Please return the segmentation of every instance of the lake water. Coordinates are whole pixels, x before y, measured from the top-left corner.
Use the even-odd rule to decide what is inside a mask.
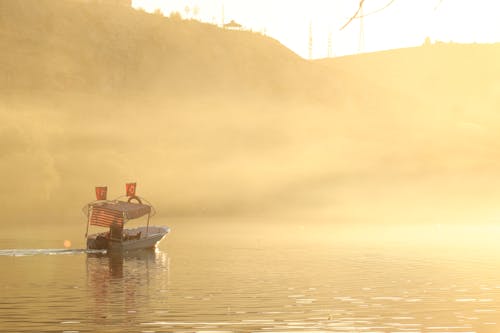
[[[500,332],[500,246],[496,240],[500,233],[496,228],[463,228],[458,231],[449,227],[433,226],[411,229],[345,227],[323,224],[239,221],[221,223],[201,220],[169,223],[173,230],[155,251],[145,251],[112,256],[78,250],[84,244],[79,230],[68,232],[73,238],[73,251],[41,250],[45,248],[61,248],[64,235],[59,231],[47,232],[38,237],[18,236],[12,232],[0,240],[0,331],[5,332],[341,332]]]

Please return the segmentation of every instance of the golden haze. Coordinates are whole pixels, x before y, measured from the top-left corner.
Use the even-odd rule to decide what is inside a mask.
[[[0,200],[7,210],[1,223],[28,223],[32,220],[81,222],[80,207],[93,198],[93,185],[108,185],[110,197],[123,195],[125,181],[138,181],[138,193],[150,199],[163,216],[281,216],[325,220],[334,223],[359,221],[378,222],[404,221],[433,222],[466,219],[488,220],[496,217],[499,199],[499,107],[500,46],[441,44],[310,62],[302,59],[273,39],[251,32],[222,30],[214,26],[194,21],[173,20],[123,7],[66,1],[28,0],[24,1],[0,1],[1,50],[0,61],[0,171],[3,176]]]

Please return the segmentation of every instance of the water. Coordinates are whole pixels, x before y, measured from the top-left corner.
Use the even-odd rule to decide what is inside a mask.
[[[495,239],[498,233],[476,229],[451,236],[448,230],[436,236],[438,229],[423,229],[429,237],[416,237],[375,234],[360,235],[358,230],[349,234],[335,226],[307,227],[302,224],[281,224],[272,228],[269,224],[201,222],[175,223],[173,231],[156,251],[139,251],[116,256],[75,250],[8,249],[5,245],[0,253],[0,332],[335,332],[500,332],[500,251]],[[10,239],[3,239],[0,245],[20,244]],[[44,245],[58,245],[46,237]],[[482,235],[481,241],[467,241]]]

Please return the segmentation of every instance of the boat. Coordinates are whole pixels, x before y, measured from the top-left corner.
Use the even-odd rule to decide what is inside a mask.
[[[85,236],[87,244],[87,249],[92,250],[123,251],[155,248],[160,241],[170,232],[170,228],[166,226],[150,226],[150,219],[155,213],[153,206],[145,199],[135,195],[136,183],[126,183],[126,195],[113,200],[107,200],[107,186],[102,186],[96,187],[96,196],[97,200],[89,203],[84,208],[84,212],[87,217],[87,229]],[[147,225],[133,228],[125,228],[126,223],[132,220],[138,219],[143,217],[147,217]],[[109,230],[98,233],[88,235],[90,225],[106,228]]]

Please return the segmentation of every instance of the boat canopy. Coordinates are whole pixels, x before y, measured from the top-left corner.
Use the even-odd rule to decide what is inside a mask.
[[[90,215],[90,225],[109,227],[113,225],[123,226],[128,220],[139,218],[151,213],[151,206],[139,203],[134,203],[116,200],[114,201],[98,201],[88,205],[88,212]]]

